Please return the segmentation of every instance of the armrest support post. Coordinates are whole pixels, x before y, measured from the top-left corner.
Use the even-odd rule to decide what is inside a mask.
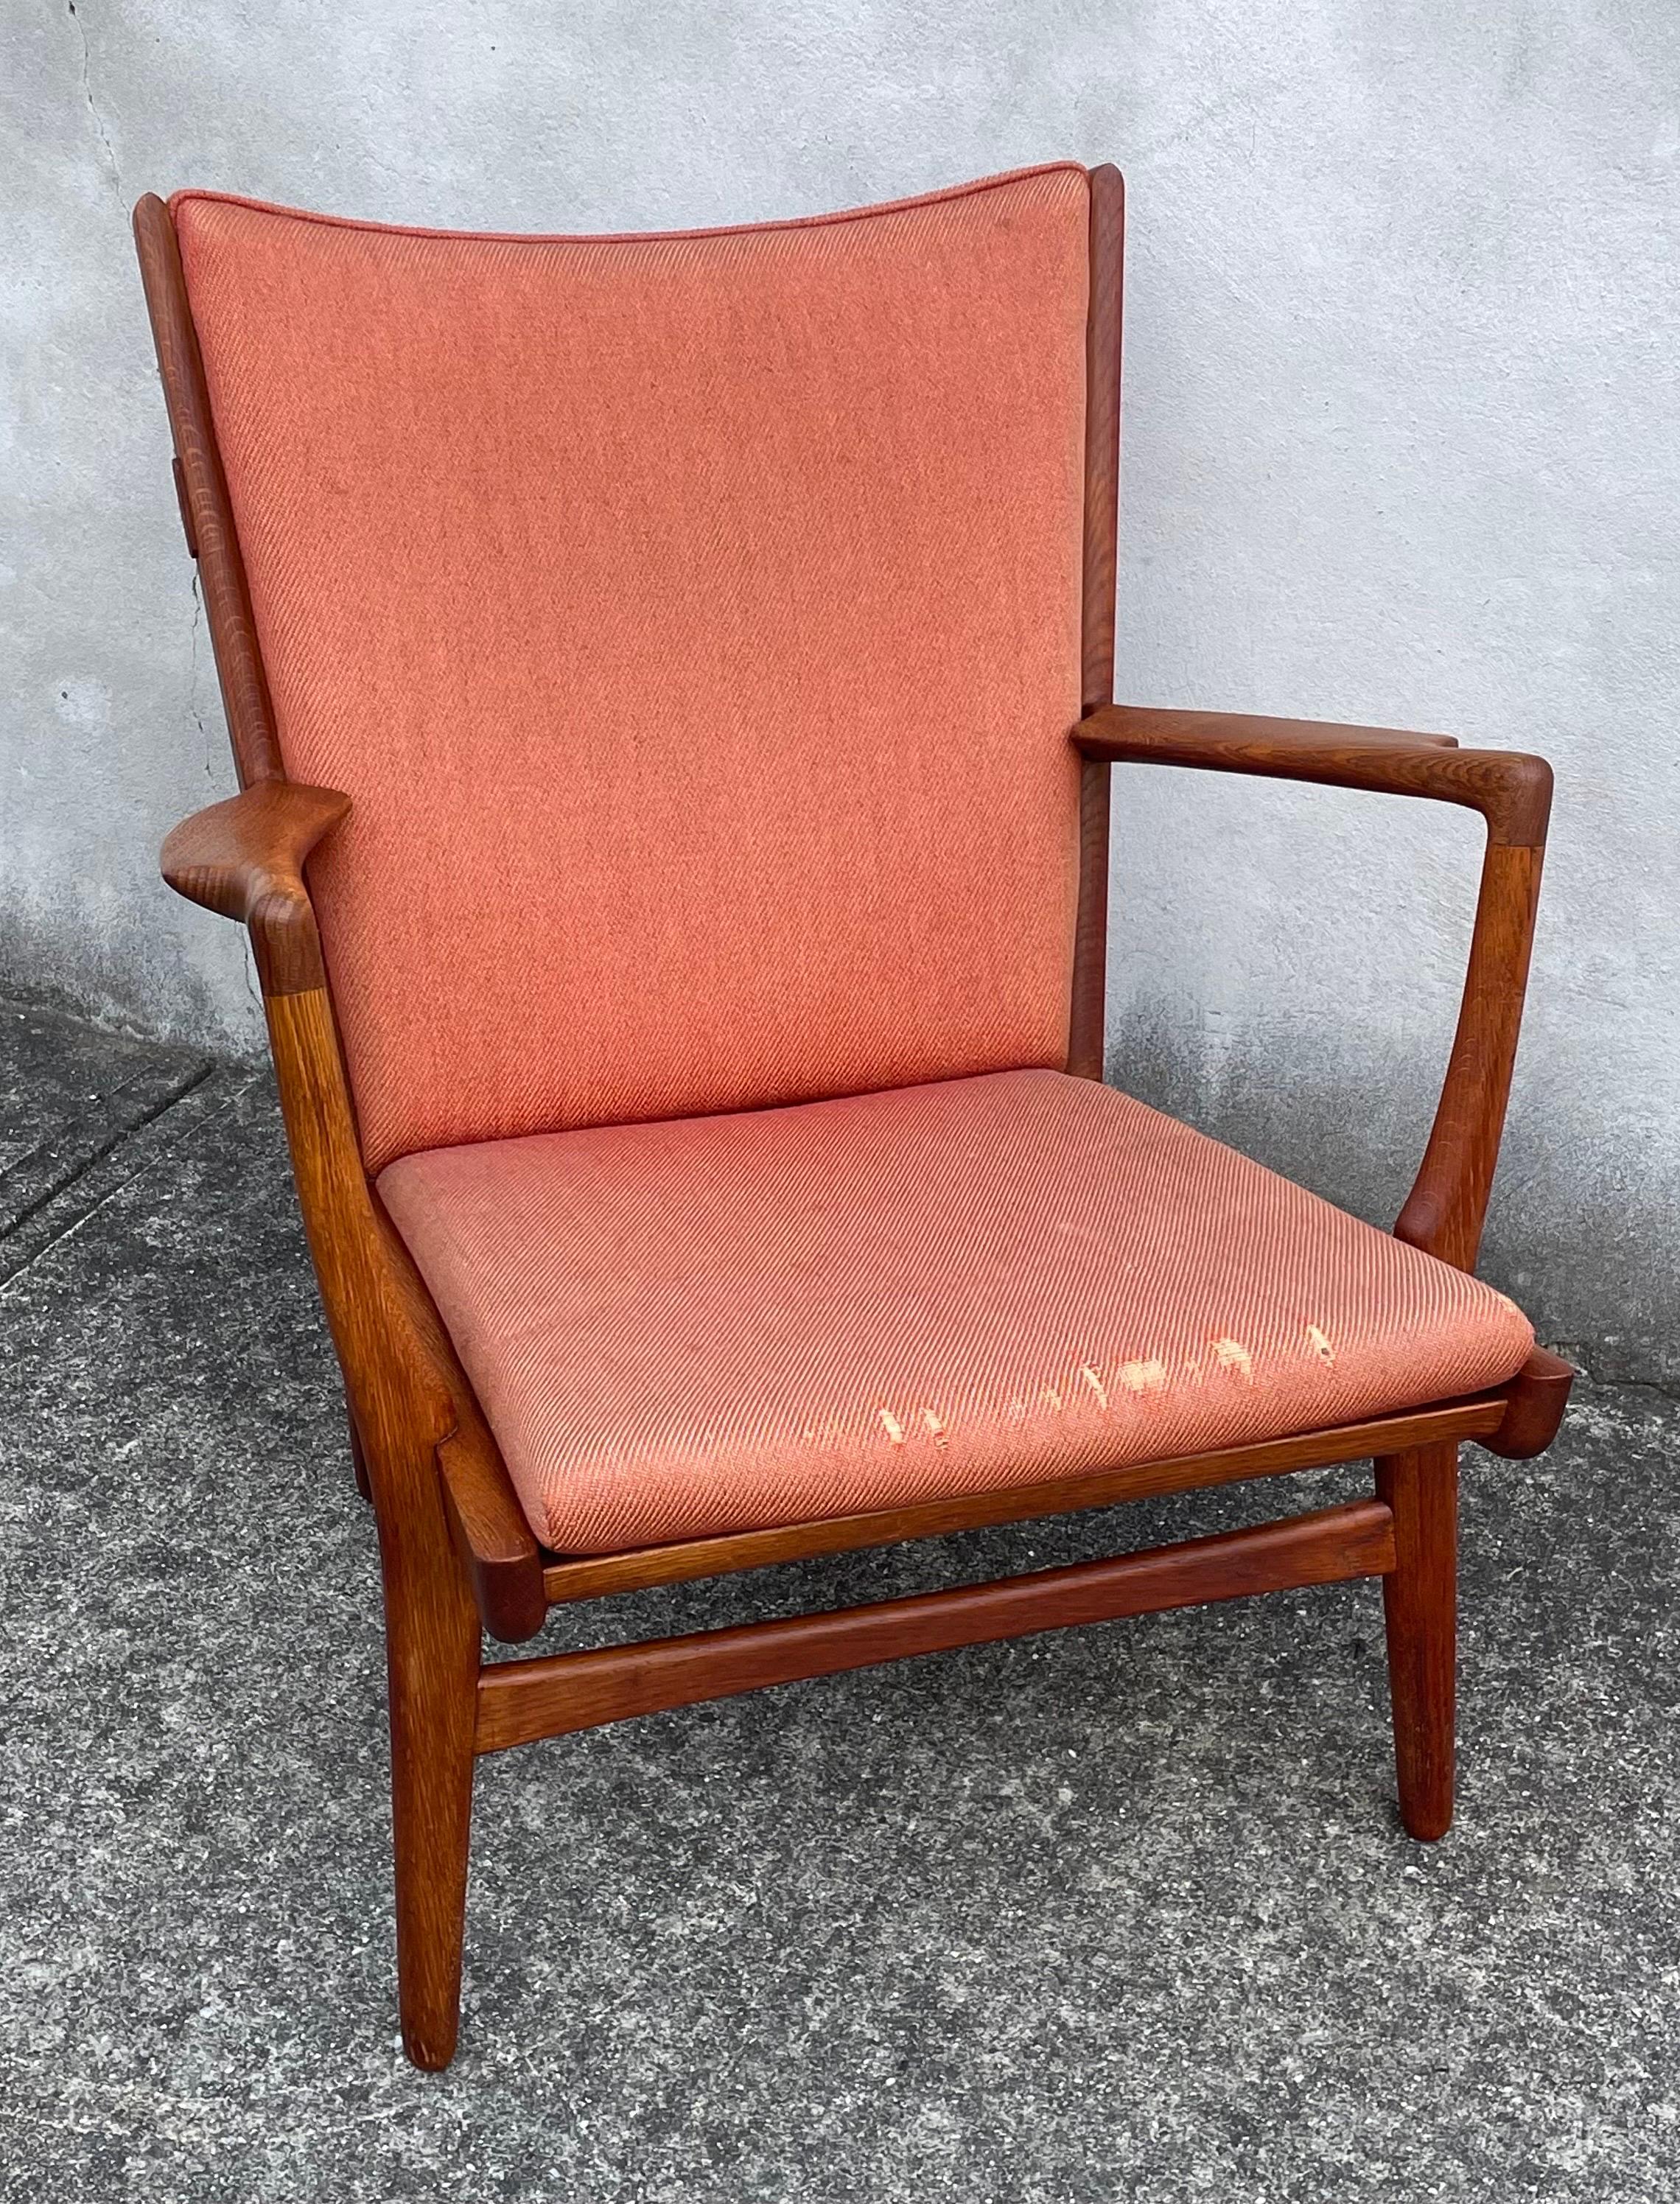
[[[1490,838],[1485,856],[1459,1016],[1439,1101],[1419,1171],[1394,1228],[1396,1236],[1464,1270],[1475,1268],[1499,1151],[1518,1039],[1538,900],[1543,852],[1541,846],[1498,843]]]

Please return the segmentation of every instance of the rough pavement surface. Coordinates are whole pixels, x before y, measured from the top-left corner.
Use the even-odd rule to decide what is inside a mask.
[[[267,1079],[25,1011],[7,1012],[0,1175],[6,1748],[0,1767],[0,2196],[35,2200],[728,2200],[961,2199],[972,2204],[1083,2204],[1083,2200],[1669,2200],[1680,2191],[1680,1944],[1677,1404],[1649,1389],[1587,1385],[1553,1455],[1520,1466],[1466,1450],[1461,1817],[1442,1846],[1413,1846],[1395,1822],[1376,1588],[1342,1587],[968,1651],[736,1699],[494,1757],[480,1771],[461,2055],[441,2077],[411,2071],[396,2042],[379,1622],[371,1520],[352,1487],[337,1378],[317,1311]],[[694,1627],[1059,1561],[1261,1517],[1285,1496],[1263,1486],[652,1595],[555,1626],[547,1643]],[[1297,1481],[1301,1507],[1359,1489],[1353,1469]]]

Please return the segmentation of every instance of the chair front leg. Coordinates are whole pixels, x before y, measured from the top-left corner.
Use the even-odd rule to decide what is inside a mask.
[[[457,2044],[470,1840],[477,1680],[481,1660],[480,1619],[458,1567],[414,1568],[415,1555],[384,1552],[384,1579],[392,1769],[399,1997],[404,2048],[416,2066],[435,2071],[448,2065]]]
[[[1423,1841],[1436,1840],[1446,1834],[1453,1816],[1456,1657],[1458,1446],[1446,1443],[1423,1447],[1375,1460],[1376,1490],[1393,1512],[1397,1567],[1383,1579],[1386,1631],[1400,1811],[1407,1833]]]

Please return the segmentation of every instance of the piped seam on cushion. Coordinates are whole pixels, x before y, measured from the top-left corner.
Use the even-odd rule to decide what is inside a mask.
[[[1078,175],[1088,184],[1089,172],[1077,163],[1056,162],[999,174],[933,192],[830,212],[716,227],[605,233],[493,232],[381,222],[291,207],[239,194],[185,187],[170,194],[167,203],[173,220],[180,207],[192,202],[234,206],[286,220],[383,235],[524,246],[547,244],[587,246],[676,243],[820,228],[902,213],[1056,175]]]

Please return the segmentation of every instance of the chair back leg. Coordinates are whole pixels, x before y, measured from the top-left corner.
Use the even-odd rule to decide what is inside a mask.
[[[1454,1802],[1458,1462],[1456,1443],[1422,1447],[1375,1460],[1376,1490],[1392,1510],[1397,1566],[1384,1579],[1385,1620],[1400,1812],[1405,1828],[1414,1838],[1430,1842],[1445,1835],[1452,1822]]]

